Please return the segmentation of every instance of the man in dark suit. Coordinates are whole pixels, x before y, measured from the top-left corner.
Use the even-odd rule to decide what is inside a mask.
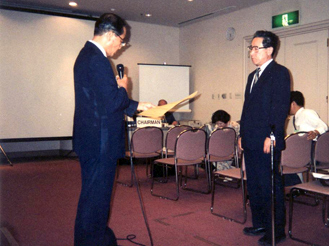
[[[284,195],[282,177],[279,171],[279,165],[281,156],[281,152],[284,148],[284,130],[285,120],[288,114],[290,105],[290,76],[288,69],[276,63],[273,59],[276,53],[279,40],[277,36],[273,33],[265,31],[257,31],[255,34],[249,47],[250,55],[252,61],[258,68],[249,75],[245,93],[245,100],[242,113],[240,131],[241,138],[239,144],[244,151],[247,179],[247,187],[249,195],[253,227],[247,227],[243,230],[246,235],[265,235],[258,241],[260,245],[271,245],[272,240],[271,211],[271,195],[272,191],[271,178],[271,141],[270,137],[272,130],[275,136],[274,147],[274,174],[275,210],[276,214],[275,219],[275,240],[277,244],[285,239],[285,212]]]
[[[76,246],[102,246],[117,245],[114,233],[107,225],[109,217],[110,204],[113,184],[115,179],[116,165],[118,159],[124,156],[125,147],[124,134],[124,114],[132,116],[136,110],[145,110],[154,106],[149,103],[139,103],[128,98],[127,89],[127,75],[121,79],[115,76],[108,58],[113,56],[121,47],[125,45],[124,40],[127,30],[125,21],[115,14],[104,14],[96,21],[93,39],[88,41],[78,55],[74,67],[75,99],[75,107],[73,137],[73,147],[79,158],[81,167],[82,187],[76,217],[74,242]]]

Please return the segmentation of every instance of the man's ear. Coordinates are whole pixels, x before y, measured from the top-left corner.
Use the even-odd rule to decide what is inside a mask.
[[[110,43],[114,42],[113,41],[116,37],[116,36],[113,31],[110,31],[105,34],[106,36],[107,34],[108,42]]]
[[[273,47],[269,47],[265,50],[267,50],[267,53],[268,55],[273,57],[274,54],[273,53],[274,50]]]

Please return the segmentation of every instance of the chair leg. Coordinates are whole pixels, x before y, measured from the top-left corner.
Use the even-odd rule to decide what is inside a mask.
[[[311,242],[294,237],[292,233],[292,228],[293,218],[292,220],[293,214],[293,209],[294,197],[292,196],[290,196],[289,203],[289,227],[288,232],[289,236],[292,240],[300,242],[305,244],[312,245],[318,245]],[[325,202],[326,204],[326,197],[324,197],[323,200],[324,204],[323,205],[323,218],[324,220],[326,216],[325,217],[326,211],[325,213],[326,208],[324,207],[326,207]],[[291,193],[296,190],[301,190],[297,188],[292,188],[290,192]],[[323,221],[325,225],[326,226],[328,225],[326,223],[325,220]],[[327,217],[327,223],[328,221],[328,216]],[[329,216],[328,212],[327,210],[327,216],[328,214]],[[306,205],[308,205],[307,203]]]
[[[323,210],[322,214],[324,225],[327,227],[329,227],[329,201],[327,200],[327,196],[324,196],[323,201],[323,207],[322,212]]]
[[[212,176],[212,180],[211,185],[212,183],[211,190],[211,206],[210,210],[211,208],[211,213],[213,213],[214,204],[214,200],[215,186],[215,175],[213,172]]]
[[[161,198],[169,200],[177,201],[179,198],[179,177],[180,175],[177,167],[175,164],[175,172],[176,190],[176,197],[172,198],[157,194],[154,193],[154,178],[152,173],[151,194],[152,195]],[[165,183],[167,183],[168,179],[168,168],[166,164],[166,182],[162,182]],[[153,163],[152,164],[153,166]]]
[[[183,186],[181,185],[184,190],[192,191],[204,194],[209,194],[211,190],[210,188],[209,181],[209,176],[208,171],[209,169],[206,164],[205,168],[207,183],[207,190],[205,191],[199,190],[188,188],[187,187],[187,181],[188,177],[187,172],[187,165],[185,168],[185,180],[184,180],[185,182]],[[198,164],[197,164],[193,166],[198,166]]]
[[[146,177],[149,177],[149,173],[148,170],[149,162],[148,164],[149,159],[146,159]],[[150,170],[151,172],[151,167]]]
[[[247,215],[246,204],[247,204],[246,197],[245,181],[242,179],[240,180],[241,184],[242,194],[243,214],[243,219],[241,220],[239,220],[227,217],[218,213],[215,213],[214,210],[214,206],[215,188],[215,182],[216,176],[213,172],[212,179],[212,184],[211,191],[212,195],[211,202],[211,212],[212,214],[225,219],[231,221],[241,224],[243,224],[245,223],[247,219]],[[242,175],[241,177],[243,177]]]
[[[293,207],[294,197],[291,195],[290,194],[289,200],[289,226],[288,233],[290,238],[293,238],[292,233],[292,224],[293,220],[292,222],[293,214]],[[293,191],[291,189],[291,192],[290,193]]]

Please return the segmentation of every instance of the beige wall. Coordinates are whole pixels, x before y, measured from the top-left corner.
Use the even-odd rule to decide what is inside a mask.
[[[113,66],[120,63],[124,64],[131,80],[131,87],[130,94],[132,98],[138,100],[138,63],[159,63],[191,65],[191,92],[198,90],[201,95],[197,100],[192,103],[192,113],[180,114],[177,118],[201,120],[203,124],[209,121],[212,113],[216,110],[221,108],[229,112],[234,120],[239,120],[243,102],[243,96],[245,83],[244,62],[247,53],[243,38],[252,35],[257,29],[264,29],[271,30],[271,16],[296,9],[300,10],[300,25],[316,22],[328,19],[329,7],[329,0],[273,0],[247,9],[222,16],[216,17],[178,28],[127,21],[131,27],[131,47],[124,52],[117,58],[113,58]],[[69,77],[73,84],[73,73],[71,69],[76,56],[86,40],[92,38],[94,21],[72,20],[71,25],[75,23],[81,26],[81,31],[72,34],[76,42],[70,56],[73,60],[67,60]],[[9,18],[21,25],[45,18],[53,17],[12,11],[0,10],[0,18]],[[29,35],[35,35],[35,33],[24,33],[24,38],[15,41],[15,45],[26,56],[33,55],[33,50],[23,49],[30,39]],[[236,30],[236,38],[232,41],[226,41],[226,29],[233,26]],[[0,26],[2,38],[7,33],[2,21]],[[11,57],[7,57],[5,61],[13,64],[18,61]],[[45,66],[51,66],[52,59],[48,59],[48,63],[41,63]],[[227,99],[219,98],[223,93],[227,93]],[[62,40],[56,37],[57,48]],[[65,25],[66,31],[70,33],[70,26]],[[15,99],[15,94],[10,96]],[[11,83],[7,79],[6,84]],[[27,69],[21,66],[22,70]],[[6,102],[2,101],[2,106]],[[50,29],[50,38],[52,33]]]
[[[3,115],[7,115],[5,120],[0,121],[0,138],[30,138],[71,136],[72,132],[74,107],[74,95],[73,68],[76,57],[86,41],[93,37],[94,21],[81,20],[77,19],[5,10],[0,10],[0,28],[1,32],[0,47],[0,72],[1,76],[0,85],[0,104]],[[138,86],[138,63],[158,63],[179,64],[179,29],[172,27],[144,24],[136,22],[128,22],[131,28],[130,46],[127,50],[122,49],[122,55],[111,59],[114,69],[118,63],[124,64],[126,72],[130,79],[130,88],[129,93],[133,99],[138,100]]]
[[[116,64],[123,63],[127,71],[127,76],[130,78],[131,86],[130,94],[134,100],[139,100],[138,92],[139,84],[139,75],[137,63],[162,64],[165,62],[168,64],[179,64],[179,28],[148,24],[144,24],[136,22],[128,21],[131,28],[131,37],[129,43],[132,45],[116,59],[111,60]]]
[[[212,113],[219,109],[223,109],[230,113],[233,120],[239,120],[241,113],[243,101],[244,86],[246,81],[244,70],[244,58],[247,53],[244,43],[244,37],[251,35],[257,30],[261,29],[271,31],[271,16],[278,14],[295,10],[300,10],[300,25],[321,21],[329,18],[329,1],[325,0],[316,0],[312,1],[306,0],[274,0],[250,8],[222,16],[217,17],[180,28],[180,62],[192,64],[191,87],[191,91],[199,91],[201,97],[193,103],[191,118],[202,121],[204,123],[210,121]],[[236,31],[236,38],[232,41],[226,40],[226,31],[228,27],[234,27]],[[218,94],[227,93],[228,99],[218,99]],[[229,96],[231,92],[232,100]],[[211,99],[214,94],[215,99]]]

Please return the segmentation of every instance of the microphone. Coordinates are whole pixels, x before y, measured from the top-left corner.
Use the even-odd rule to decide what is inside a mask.
[[[123,78],[124,74],[124,68],[123,64],[118,64],[117,67],[118,74],[121,80]]]

